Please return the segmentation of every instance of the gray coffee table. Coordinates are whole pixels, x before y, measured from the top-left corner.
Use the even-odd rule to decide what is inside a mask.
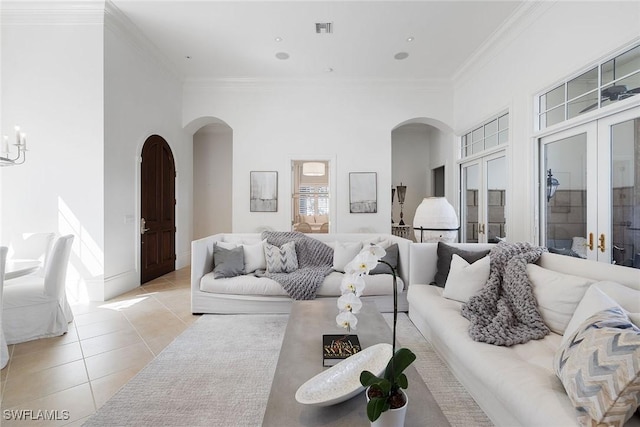
[[[366,413],[366,399],[364,392],[344,402],[326,407],[316,407],[300,404],[295,399],[295,393],[302,384],[325,369],[322,363],[322,334],[344,334],[344,329],[338,327],[334,321],[337,314],[336,298],[326,298],[310,301],[294,301],[280,353],[263,421],[263,426],[368,426],[369,422]],[[409,403],[405,426],[448,426],[449,423],[413,365],[405,371],[409,381],[408,395]],[[392,332],[374,304],[365,304],[358,316],[358,329],[352,332],[357,334],[363,348],[382,342],[391,343]]]

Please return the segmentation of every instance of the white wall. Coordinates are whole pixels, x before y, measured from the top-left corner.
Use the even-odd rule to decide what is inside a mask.
[[[534,241],[537,237],[535,220],[536,202],[536,183],[537,165],[534,133],[533,110],[533,96],[558,81],[581,70],[601,58],[640,37],[640,2],[602,2],[544,2],[527,4],[529,8],[524,16],[506,31],[497,34],[498,40],[480,55],[455,77],[454,110],[456,135],[461,135],[490,116],[508,108],[510,113],[510,148],[509,187],[507,205],[507,218],[515,219],[507,223],[509,241],[525,240]]]
[[[431,171],[430,167],[432,147],[433,143],[430,139],[431,127],[423,124],[408,124],[395,129],[392,133],[392,187],[396,188],[401,183],[407,187],[403,212],[404,222],[409,225],[413,225],[413,218],[416,209],[424,197],[431,195],[430,180]],[[393,206],[393,218],[396,223],[400,221],[400,208],[396,191]]]
[[[279,231],[290,229],[291,195],[290,162],[292,158],[335,158],[336,182],[332,184],[332,194],[336,199],[336,218],[332,226],[332,232],[354,232],[368,230],[389,233],[391,211],[390,189],[392,184],[391,167],[391,130],[402,122],[417,117],[429,117],[451,124],[451,88],[440,82],[431,86],[378,82],[373,83],[316,81],[280,83],[252,82],[192,82],[185,85],[183,122],[186,126],[202,117],[216,117],[228,124],[233,130],[233,232],[253,232],[268,226]],[[249,208],[249,174],[250,170],[275,170],[279,172],[279,200],[277,213],[250,213]],[[378,172],[378,212],[374,214],[349,214],[348,172]]]
[[[176,269],[190,264],[190,245],[192,233],[192,139],[181,127],[181,81],[154,51],[153,47],[138,37],[128,24],[127,19],[107,4],[108,15],[105,24],[105,76],[104,80],[105,102],[104,182],[105,194],[105,283],[103,299],[107,299],[138,286],[140,282],[140,158],[143,145],[147,138],[154,134],[162,136],[171,147],[176,165],[176,256]]]
[[[193,192],[195,196],[193,200],[193,240],[219,233],[232,232],[232,176],[233,134],[232,129],[225,125],[216,124],[203,127],[193,135]]]
[[[13,135],[13,125],[20,125],[27,134],[29,152],[26,163],[19,166],[0,168],[0,184],[3,202],[0,226],[2,244],[8,244],[12,238],[22,233],[47,231],[75,235],[68,272],[67,289],[72,298],[102,287],[104,270],[103,115],[103,11],[88,8],[80,13],[62,10],[54,14],[46,14],[39,10],[29,10],[30,4],[3,5],[1,29],[2,33],[1,53],[2,57],[2,112],[0,133]]]

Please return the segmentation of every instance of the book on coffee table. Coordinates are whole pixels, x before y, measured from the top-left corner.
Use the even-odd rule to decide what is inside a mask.
[[[323,335],[323,366],[329,367],[334,365],[352,355],[360,351],[361,349],[360,343],[357,335],[352,335],[348,334],[346,335]]]

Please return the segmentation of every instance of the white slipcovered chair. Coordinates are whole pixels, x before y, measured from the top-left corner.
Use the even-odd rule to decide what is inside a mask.
[[[9,249],[8,259],[13,260],[37,260],[41,262],[42,267],[38,271],[39,276],[43,276],[45,263],[51,249],[55,237],[55,233],[51,232],[49,233],[25,233],[17,239],[12,239]]]
[[[5,367],[9,359],[8,348],[5,337],[3,331],[2,313],[3,297],[3,289],[6,260],[8,249],[7,247],[0,247],[0,369]]]
[[[4,335],[8,344],[13,344],[41,338],[62,335],[68,331],[68,322],[73,321],[73,315],[67,300],[65,288],[66,274],[74,235],[66,235],[57,239],[50,254],[47,258],[44,269],[44,277],[32,275],[10,280],[4,283],[3,310],[2,314]]]

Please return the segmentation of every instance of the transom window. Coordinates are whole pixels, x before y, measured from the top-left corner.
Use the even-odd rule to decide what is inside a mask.
[[[504,113],[493,118],[462,136],[461,141],[461,158],[465,158],[496,146],[508,143],[509,113]]]
[[[540,130],[580,115],[609,105],[636,95],[640,93],[640,44],[592,67],[575,77],[568,79],[551,89],[538,96],[538,116],[537,125]]]

